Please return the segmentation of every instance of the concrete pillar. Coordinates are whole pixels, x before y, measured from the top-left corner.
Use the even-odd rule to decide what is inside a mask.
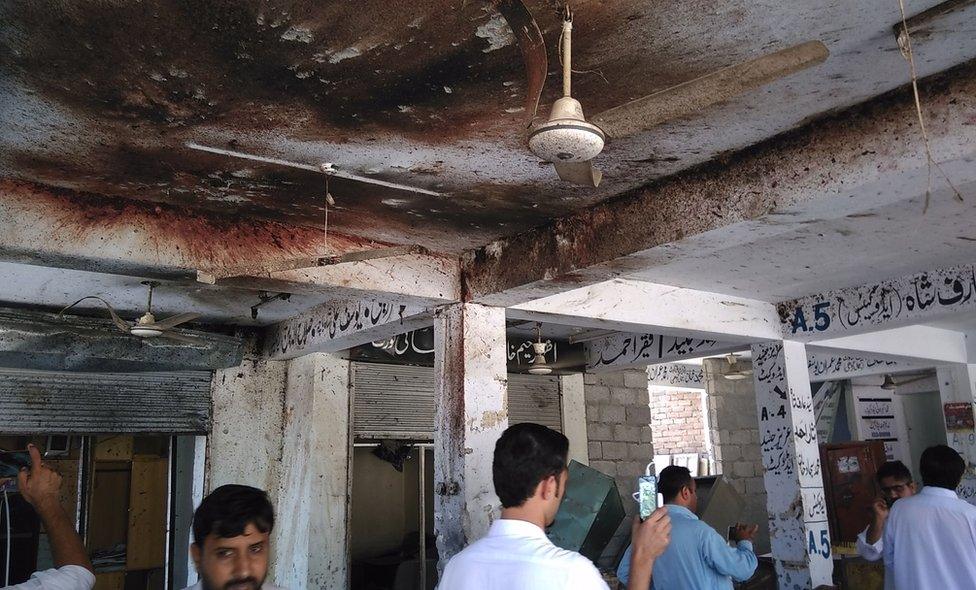
[[[495,442],[508,426],[507,359],[504,309],[472,304],[461,304],[442,308],[435,318],[435,413],[434,521],[441,571],[448,560],[468,543],[482,537],[499,514],[499,503],[492,484],[492,461]]]
[[[348,362],[327,354],[311,354],[287,362],[246,359],[241,366],[216,372],[213,383],[213,431],[208,438],[207,492],[229,482],[250,485],[266,490],[275,508],[276,526],[272,538],[271,568],[268,579],[280,586],[294,588],[347,587],[348,508],[350,444]]]
[[[972,413],[972,405],[976,399],[976,363],[965,365],[949,365],[937,368],[940,397],[945,411],[945,404],[957,404],[951,411],[959,412],[961,408],[958,404],[969,404]],[[972,429],[955,428],[950,431],[947,426],[946,437],[949,445],[960,453],[966,461],[967,469],[958,490],[959,496],[972,503],[976,503],[976,432]]]
[[[582,372],[560,377],[561,407],[562,413],[563,431],[569,440],[569,459],[577,461],[585,465],[589,465],[586,411],[584,391],[584,378]]]
[[[349,475],[351,444],[350,431],[349,362],[332,355],[317,353],[297,358],[289,362],[283,419],[281,472],[276,507],[281,525],[275,530],[276,555],[280,556],[274,578],[276,585],[287,588],[348,588],[348,539]]]
[[[791,341],[753,344],[752,351],[757,410],[759,415],[760,435],[772,552],[781,589],[808,589],[831,584],[833,567],[816,429],[805,347],[802,343]]]
[[[287,369],[287,363],[246,358],[240,366],[216,371],[212,381],[213,425],[207,446],[207,462],[206,493],[225,484],[235,483],[249,485],[266,490],[274,497],[277,491],[282,448],[281,440]]]

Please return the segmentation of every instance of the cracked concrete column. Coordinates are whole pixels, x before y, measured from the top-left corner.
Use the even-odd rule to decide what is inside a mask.
[[[757,410],[759,416],[761,448],[768,510],[771,547],[780,588],[804,590],[831,584],[833,568],[816,428],[805,347],[801,342],[783,341],[752,345],[752,351]]]
[[[441,572],[449,559],[467,544],[483,536],[499,514],[500,506],[492,484],[492,461],[495,442],[508,426],[507,359],[504,309],[472,304],[460,304],[441,308],[435,319],[435,416],[434,519]]]

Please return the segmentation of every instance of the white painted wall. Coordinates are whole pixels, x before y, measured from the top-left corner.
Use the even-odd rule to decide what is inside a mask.
[[[582,373],[578,373],[560,377],[560,389],[562,398],[563,432],[569,440],[569,459],[577,461],[585,465],[589,464],[585,398],[584,393],[584,377]]]

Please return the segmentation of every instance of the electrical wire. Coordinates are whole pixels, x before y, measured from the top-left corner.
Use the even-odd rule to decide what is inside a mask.
[[[900,32],[897,36],[897,43],[903,55],[909,65],[916,112],[923,141],[927,163],[927,184],[923,214],[927,212],[930,202],[932,183],[932,167],[936,168],[952,191],[958,201],[965,202],[961,193],[952,182],[941,166],[933,157],[923,115],[918,84],[918,79],[911,40],[911,36],[907,22],[904,0],[898,0],[901,16],[902,27]]]
[[[5,578],[4,587],[9,586],[10,572],[11,544],[11,528],[9,504],[8,492],[4,488],[3,495],[5,512],[6,532],[6,545],[5,570]]]

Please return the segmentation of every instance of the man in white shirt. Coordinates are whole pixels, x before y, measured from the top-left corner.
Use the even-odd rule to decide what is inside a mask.
[[[560,433],[539,424],[523,423],[509,427],[496,443],[493,462],[493,484],[502,505],[501,519],[493,523],[487,535],[453,557],[447,565],[439,586],[441,590],[608,590],[607,585],[592,562],[578,553],[556,547],[546,536],[545,528],[553,522],[565,492],[568,476],[568,439]],[[648,589],[654,560],[666,547],[669,540],[670,523],[664,510],[659,510],[642,523],[636,518],[633,528],[634,557],[629,588]]]
[[[224,485],[211,492],[194,512],[193,529],[194,542],[191,546],[191,554],[201,581],[186,590],[279,590],[274,585],[264,583],[267,575],[270,549],[270,534],[274,525],[274,510],[265,492],[259,489],[242,485]]]
[[[872,506],[872,520],[868,527],[858,535],[855,546],[859,555],[866,560],[871,561],[881,560],[883,556],[883,533],[890,509],[894,502],[900,499],[913,496],[917,490],[916,485],[908,468],[900,461],[890,461],[883,464],[879,469],[876,475],[876,480],[880,488],[882,497],[875,500]]]
[[[39,449],[29,444],[28,449],[31,459],[31,470],[22,469],[18,475],[18,491],[26,501],[32,505],[42,522],[50,540],[54,562],[57,568],[34,573],[26,582],[6,587],[1,590],[91,590],[96,582],[90,561],[81,539],[75,530],[74,524],[61,505],[59,495],[62,476],[42,463]]]
[[[976,587],[976,507],[958,498],[955,491],[966,468],[965,460],[955,451],[944,444],[925,449],[921,457],[920,471],[924,487],[917,495],[900,500],[892,506],[884,531],[884,558],[886,569],[886,578],[891,577],[894,590],[970,590]]]

